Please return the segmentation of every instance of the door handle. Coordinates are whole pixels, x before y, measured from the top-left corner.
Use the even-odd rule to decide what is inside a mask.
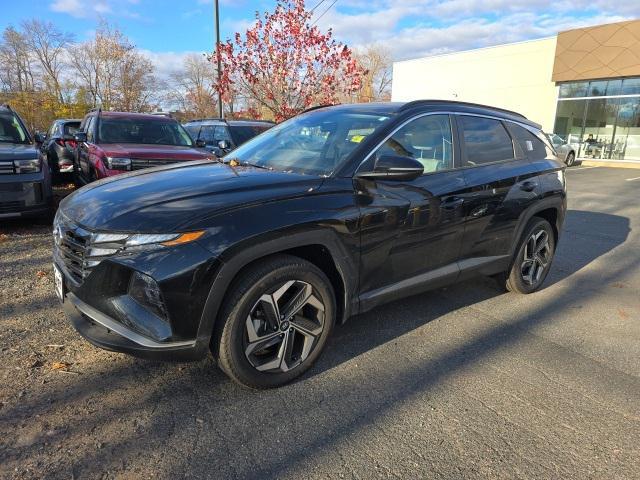
[[[526,192],[532,192],[538,186],[537,182],[531,181],[525,181],[520,185],[520,189]]]

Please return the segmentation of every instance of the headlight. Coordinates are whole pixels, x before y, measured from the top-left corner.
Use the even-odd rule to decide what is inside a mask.
[[[187,243],[196,240],[205,234],[205,230],[193,232],[164,234],[136,234],[114,233],[97,233],[92,236],[91,245],[100,248],[112,248],[119,249],[124,247],[125,249],[130,248],[142,247],[155,245],[164,246],[172,246]]]
[[[14,160],[14,166],[16,173],[20,174],[21,173],[37,173],[41,171],[41,164],[40,159],[36,158],[34,159],[18,160]]]
[[[107,168],[115,170],[123,170],[127,171],[131,170],[131,159],[127,158],[111,157],[106,157]]]

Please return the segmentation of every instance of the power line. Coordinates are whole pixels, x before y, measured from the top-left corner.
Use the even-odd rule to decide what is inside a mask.
[[[334,0],[320,16],[316,18],[316,20],[310,25],[313,26],[330,10],[337,1],[338,0]]]
[[[325,0],[320,0],[309,12],[309,13],[313,13]]]

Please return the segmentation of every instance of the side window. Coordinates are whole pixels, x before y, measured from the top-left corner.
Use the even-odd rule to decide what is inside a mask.
[[[89,119],[85,129],[87,136],[87,141],[90,142],[94,142],[95,140],[94,132],[95,116],[91,116]]]
[[[225,140],[230,143],[231,143],[231,138],[227,129],[225,126],[217,126],[215,129],[215,139],[216,143],[221,140]]]
[[[450,120],[449,115],[427,115],[412,121],[393,134],[377,151],[375,155],[376,160],[380,155],[394,155],[411,157],[419,161],[424,167],[424,172],[429,173],[453,168],[452,139]]]
[[[547,156],[545,143],[532,133],[519,125],[507,121],[507,126],[516,142],[522,151],[525,157],[531,160],[543,159]]]
[[[468,116],[459,116],[460,124],[464,140],[466,153],[465,166],[475,166],[493,162],[509,160],[514,159],[514,150],[511,138],[500,121],[488,118]]]
[[[211,125],[203,125],[200,130],[199,136],[198,138],[205,141],[207,145],[215,145],[215,127]]]

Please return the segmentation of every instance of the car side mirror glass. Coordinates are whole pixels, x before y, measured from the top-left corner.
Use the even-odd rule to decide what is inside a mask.
[[[44,143],[44,142],[46,139],[46,134],[44,134],[40,132],[36,132],[34,135],[34,139],[36,143]]]
[[[85,132],[76,132],[73,137],[78,142],[86,142],[87,140],[87,136]]]
[[[206,141],[202,139],[197,139],[195,143],[196,147],[201,148],[207,147],[206,146]]]
[[[225,140],[222,140],[218,141],[218,147],[222,150],[227,150],[229,147],[229,143]]]
[[[373,172],[364,172],[358,175],[359,177],[389,180],[412,180],[421,176],[424,172],[424,167],[418,160],[409,157],[394,155],[382,155],[376,159]]]

